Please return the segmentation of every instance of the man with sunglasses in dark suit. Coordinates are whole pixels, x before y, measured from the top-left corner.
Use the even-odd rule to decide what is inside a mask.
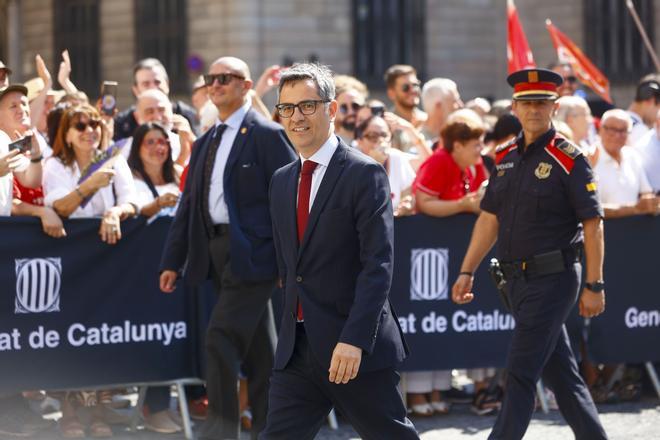
[[[209,96],[219,111],[219,122],[194,144],[185,188],[164,249],[161,265],[160,288],[166,292],[172,292],[180,275],[191,285],[199,285],[211,276],[218,293],[218,300],[212,312],[206,336],[208,415],[199,437],[203,439],[237,439],[239,435],[239,414],[237,392],[237,376],[241,363],[248,378],[248,393],[253,415],[252,438],[256,437],[264,426],[267,409],[268,379],[273,362],[275,335],[270,299],[277,273],[271,221],[268,204],[268,188],[271,177],[277,169],[295,160],[295,154],[280,126],[264,118],[252,109],[247,94],[253,86],[248,67],[240,58],[224,57],[214,62],[205,78]]]

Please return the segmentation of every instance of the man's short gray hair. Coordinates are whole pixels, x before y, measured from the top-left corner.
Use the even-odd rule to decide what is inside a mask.
[[[292,84],[299,81],[312,80],[315,84],[320,98],[325,101],[330,101],[335,99],[336,94],[334,81],[332,72],[328,66],[316,63],[297,63],[282,73],[278,90],[280,94],[284,86],[288,84]]]
[[[632,119],[629,113],[623,109],[615,108],[616,109],[611,109],[605,112],[601,117],[600,126],[602,127],[608,119],[616,119],[621,120],[627,123],[628,130],[632,129],[633,123]]]
[[[571,96],[562,96],[556,101],[558,104],[557,112],[555,118],[561,121],[566,122],[569,116],[573,116],[577,113],[578,109],[583,108],[590,114],[590,110],[587,102],[582,98],[578,96]]]
[[[433,109],[437,103],[446,99],[455,92],[458,93],[457,85],[453,80],[446,78],[433,78],[425,83],[422,90],[421,95],[422,104],[424,111],[428,113],[433,111]]]

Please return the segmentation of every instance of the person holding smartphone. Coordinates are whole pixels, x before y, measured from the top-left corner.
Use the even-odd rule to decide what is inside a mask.
[[[19,201],[14,202],[13,197],[14,187],[13,178],[25,188],[40,188],[42,179],[42,151],[39,143],[31,131],[30,109],[27,97],[27,88],[22,85],[12,85],[0,90],[0,215],[35,216],[40,218],[44,232],[52,237],[61,237],[66,234],[61,220],[53,210],[45,207]]]

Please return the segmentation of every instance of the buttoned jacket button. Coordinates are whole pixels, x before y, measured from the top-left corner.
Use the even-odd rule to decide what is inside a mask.
[[[303,280],[302,276],[298,275],[296,278],[296,281],[300,283],[300,282],[304,281]]]

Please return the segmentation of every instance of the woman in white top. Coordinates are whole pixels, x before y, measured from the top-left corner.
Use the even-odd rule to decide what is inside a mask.
[[[179,175],[175,168],[171,152],[171,147],[167,132],[164,127],[155,122],[149,122],[138,126],[133,135],[128,164],[133,173],[140,206],[140,214],[152,220],[159,216],[175,216],[179,195]],[[182,430],[176,420],[172,418],[169,410],[170,392],[169,387],[148,387],[145,398],[145,405],[150,409],[145,418],[145,429],[165,433],[173,433]]]
[[[392,137],[392,132],[386,121],[381,116],[371,116],[359,124],[356,130],[356,140],[358,149],[383,165],[387,172],[391,190],[392,202],[395,216],[412,213],[412,206],[411,186],[415,178],[415,173],[410,163],[411,156],[401,151],[391,147]]]
[[[53,146],[53,156],[46,160],[44,167],[43,185],[45,205],[51,207],[61,216],[67,218],[102,217],[99,233],[103,241],[109,244],[115,244],[121,237],[120,221],[130,216],[137,215],[138,205],[137,197],[131,172],[124,158],[119,154],[115,155],[94,172],[88,175],[87,171],[88,167],[95,168],[93,161],[100,153],[101,146],[107,136],[106,129],[96,109],[85,104],[67,109],[62,117]],[[81,179],[83,175],[88,177]]]
[[[139,213],[152,219],[156,216],[168,215],[174,216],[179,196],[179,175],[175,168],[171,153],[171,147],[167,133],[164,127],[154,122],[149,122],[139,126],[134,133],[128,163],[135,179],[135,183],[141,209]]]

